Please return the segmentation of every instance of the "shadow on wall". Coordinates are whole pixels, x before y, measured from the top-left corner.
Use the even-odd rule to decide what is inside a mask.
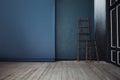
[[[91,22],[92,31],[93,32],[92,35],[93,39],[94,37],[94,0],[56,0],[56,59],[59,60],[73,60],[77,58],[78,41],[78,20],[80,16],[82,18],[85,19],[89,17]],[[81,59],[85,59],[85,53],[84,53],[82,54],[81,55]]]

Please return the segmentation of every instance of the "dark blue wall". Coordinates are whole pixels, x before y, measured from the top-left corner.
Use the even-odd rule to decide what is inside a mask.
[[[55,32],[54,28],[55,20],[55,10],[54,12],[55,5],[54,0],[0,0],[0,60],[7,60],[26,61],[53,61],[55,58]]]
[[[93,39],[94,37],[94,0],[56,0],[56,58],[59,59],[76,59],[77,55],[77,50],[78,44],[77,46],[78,40],[77,42],[78,38],[78,20],[80,16],[82,18],[85,19],[89,17],[91,21],[92,37]],[[85,55],[85,53],[83,53],[81,58],[84,59]]]

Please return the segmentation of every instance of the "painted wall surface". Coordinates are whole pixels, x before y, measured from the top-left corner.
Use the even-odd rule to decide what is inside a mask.
[[[55,5],[54,0],[0,0],[0,60],[7,60],[26,61],[53,61],[55,58],[55,26],[54,28],[55,20]]]
[[[107,51],[106,44],[106,39],[107,41],[106,32],[106,0],[95,0],[94,6],[95,12],[94,10],[95,14],[94,12],[95,16],[95,23],[96,37],[98,49],[99,57],[100,55],[100,60],[105,60],[106,56],[106,49]]]
[[[89,17],[91,22],[92,36],[94,39],[94,0],[56,0],[56,59],[76,59],[77,57],[78,41],[78,20],[80,16],[82,18],[85,19]],[[85,53],[81,54],[81,59],[84,59],[85,57]]]

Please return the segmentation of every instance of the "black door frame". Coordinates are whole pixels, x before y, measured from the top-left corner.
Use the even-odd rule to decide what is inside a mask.
[[[120,5],[120,0],[110,0],[106,0],[106,25],[107,31],[106,29],[107,33],[107,57],[106,61],[114,64],[120,66],[120,52],[119,39],[119,35],[120,27],[119,29],[120,26],[117,24],[119,23],[118,16],[118,12],[119,10],[118,9]],[[117,44],[113,46],[112,44],[113,40],[112,42],[113,38],[112,35],[111,35],[113,31],[113,26],[112,25],[114,24],[110,23],[114,21],[110,21],[113,19],[110,17],[114,17],[113,16],[117,17],[115,18],[116,20],[115,24],[116,28],[116,34],[115,33],[114,38],[116,36],[115,41],[116,39],[115,44]],[[111,16],[111,11],[112,13],[114,9],[115,11],[115,15],[112,14]],[[113,1],[113,3],[111,2]]]

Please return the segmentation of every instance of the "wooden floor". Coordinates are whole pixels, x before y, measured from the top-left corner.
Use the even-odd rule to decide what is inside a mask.
[[[111,64],[104,62],[88,62],[88,63],[84,61],[76,62],[78,61],[60,61],[56,62],[0,62],[0,80],[120,80],[120,68]]]

